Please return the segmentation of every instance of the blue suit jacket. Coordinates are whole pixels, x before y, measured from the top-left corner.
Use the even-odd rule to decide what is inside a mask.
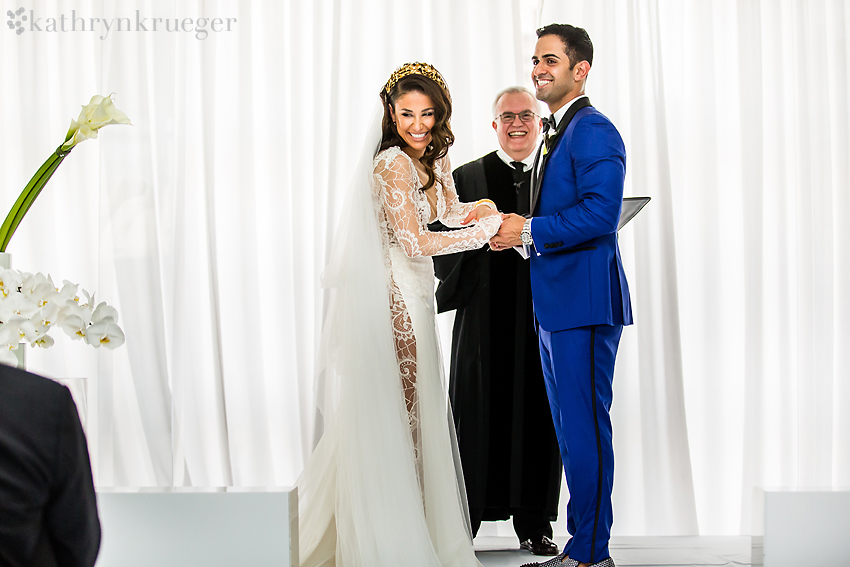
[[[535,314],[541,327],[550,332],[597,324],[628,325],[632,323],[630,297],[617,240],[617,230],[622,204],[626,157],[623,141],[613,124],[591,105],[579,110],[558,139],[545,165],[531,227],[535,249],[531,255],[531,279]]]

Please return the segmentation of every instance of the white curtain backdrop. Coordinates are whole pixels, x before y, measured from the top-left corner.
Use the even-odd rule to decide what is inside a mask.
[[[452,161],[458,166],[495,148],[489,107],[497,90],[512,84],[528,85],[536,27],[556,20],[586,27],[597,48],[587,90],[592,102],[620,128],[628,151],[626,194],[652,196],[652,203],[620,235],[637,323],[624,331],[615,382],[615,534],[749,534],[752,486],[850,486],[850,299],[850,227],[849,4],[844,0],[569,0],[435,0],[412,3],[387,0],[249,1],[79,0],[26,2],[23,34],[0,28],[0,207],[3,215],[92,94],[111,94],[134,126],[111,126],[75,149],[51,180],[9,245],[15,267],[79,283],[118,308],[127,343],[116,351],[93,350],[58,333],[53,350],[28,352],[29,369],[54,377],[88,377],[90,447],[98,485],[292,485],[322,428],[313,411],[314,361],[323,308],[320,275],[366,115],[390,71],[407,60],[429,60],[446,76],[454,101]],[[123,28],[88,30],[88,18],[127,18]],[[211,29],[212,18],[231,19],[231,31]],[[176,32],[162,27],[176,19],[193,21]]]

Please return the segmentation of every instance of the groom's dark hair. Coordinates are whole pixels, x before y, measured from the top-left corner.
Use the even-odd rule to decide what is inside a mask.
[[[585,60],[592,66],[593,54],[593,45],[586,30],[582,28],[577,27],[567,24],[550,24],[535,30],[538,38],[548,35],[557,35],[563,41],[565,53],[569,56],[571,70],[578,63]]]

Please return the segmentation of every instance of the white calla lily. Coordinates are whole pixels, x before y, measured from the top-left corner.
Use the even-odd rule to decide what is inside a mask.
[[[10,240],[21,222],[58,167],[76,145],[87,139],[96,138],[100,128],[112,124],[130,124],[129,118],[115,107],[111,95],[105,97],[96,95],[84,106],[77,120],[72,120],[64,141],[59,147],[55,149],[26,185],[4,220],[0,225],[0,252],[5,252]]]
[[[122,112],[115,107],[110,95],[105,97],[94,95],[88,105],[83,106],[80,114],[77,120],[72,120],[65,141],[61,146],[62,150],[69,150],[81,142],[88,139],[97,138],[97,133],[101,127],[113,124],[131,124],[129,118]]]

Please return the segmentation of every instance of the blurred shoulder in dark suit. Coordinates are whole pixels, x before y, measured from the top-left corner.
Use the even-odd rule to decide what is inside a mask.
[[[101,533],[87,445],[75,404],[68,388],[42,377],[0,364],[0,565],[12,567],[26,566],[89,567],[94,566],[100,543]]]

